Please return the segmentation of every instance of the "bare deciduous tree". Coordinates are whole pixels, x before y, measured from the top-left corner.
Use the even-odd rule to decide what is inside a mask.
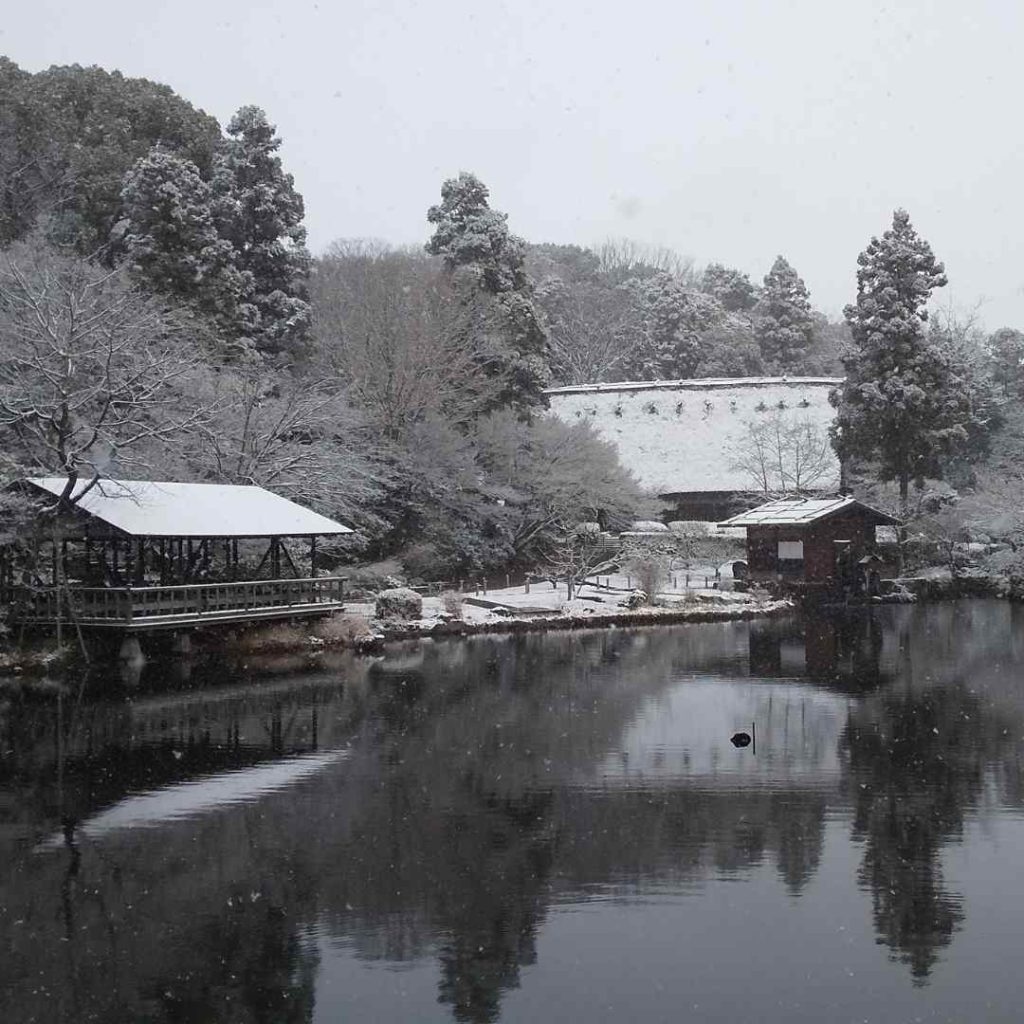
[[[472,337],[485,332],[484,302],[472,303],[454,294],[438,263],[424,256],[384,250],[374,243],[336,245],[318,265],[313,284],[319,353],[325,369],[345,381],[353,398],[375,419],[389,440],[405,439],[412,424],[437,411],[453,422],[467,423],[489,405],[504,384],[486,376]]]
[[[509,501],[517,513],[512,542],[517,557],[549,549],[553,539],[564,535],[568,526],[602,518],[620,526],[630,519],[641,498],[634,479],[620,464],[613,446],[597,438],[587,423],[568,425],[549,415],[526,425],[509,413],[497,413],[480,421],[477,427],[478,460],[495,484],[506,486]]]
[[[34,240],[14,245],[0,259],[0,433],[19,468],[64,476],[67,482],[59,503],[66,505],[78,501],[103,473],[143,464],[157,447],[203,422],[205,409],[181,400],[185,384],[196,371],[201,356],[194,325],[184,315],[140,291],[123,272],[102,269],[82,259],[57,252]]]
[[[572,600],[580,587],[592,576],[613,571],[617,567],[618,555],[618,546],[605,538],[599,531],[596,524],[574,524],[562,523],[554,534],[543,564],[555,580],[567,582],[567,600]]]
[[[730,448],[730,466],[746,475],[752,489],[762,492],[766,497],[805,493],[810,490],[830,490],[838,486],[835,459],[826,430],[806,419],[791,419],[779,411],[747,424],[745,432]]]
[[[680,255],[668,247],[650,245],[623,238],[609,238],[596,248],[600,271],[611,278],[623,281],[629,278],[646,276],[659,272],[668,274],[690,287],[698,287],[701,275],[697,270],[692,259]]]
[[[619,367],[633,357],[642,340],[642,335],[633,326],[633,297],[624,287],[608,288],[595,284],[567,284],[560,279],[552,277],[538,285],[538,298],[549,315],[549,343],[553,372],[562,384],[587,384],[611,379]]]
[[[337,383],[323,379],[295,379],[286,373],[269,369],[264,362],[256,362],[236,370],[223,370],[210,381],[206,400],[214,412],[194,433],[186,460],[197,470],[220,481],[262,485],[332,515],[339,515],[371,532],[384,524],[370,511],[382,491],[381,444],[351,407]]]

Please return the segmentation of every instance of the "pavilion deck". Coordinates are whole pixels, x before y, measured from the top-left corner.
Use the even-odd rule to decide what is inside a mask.
[[[0,594],[0,601],[8,606],[11,620],[19,624],[55,624],[58,620],[88,628],[146,631],[212,624],[322,616],[342,610],[345,577],[322,577],[253,580],[213,583],[148,586],[98,587],[68,585],[60,590],[54,587],[36,587],[6,586]]]

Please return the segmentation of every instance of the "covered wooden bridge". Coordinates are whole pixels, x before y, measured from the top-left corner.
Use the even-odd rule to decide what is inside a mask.
[[[80,483],[66,511],[42,514],[56,507],[67,483],[65,478],[31,478],[18,485],[41,506],[33,527],[0,550],[0,597],[14,623],[74,623],[81,627],[143,631],[213,623],[323,615],[342,608],[344,577],[317,575],[317,539],[352,534],[352,529],[259,487],[251,486],[102,479],[88,490]]]

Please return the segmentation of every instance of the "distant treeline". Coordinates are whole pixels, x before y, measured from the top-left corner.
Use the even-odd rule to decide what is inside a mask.
[[[306,250],[303,201],[281,163],[276,128],[257,107],[242,107],[224,128],[165,86],[92,67],[55,67],[33,75],[0,57],[0,471],[6,479],[42,471],[87,479],[95,474],[253,482],[278,490],[358,527],[360,545],[324,555],[345,560],[398,558],[407,574],[434,579],[537,564],[551,557],[581,520],[623,521],[651,510],[613,451],[582,424],[566,425],[547,415],[543,389],[556,384],[657,378],[839,373],[850,330],[815,311],[799,273],[780,255],[760,282],[719,263],[698,269],[673,253],[618,240],[596,247],[528,243],[514,235],[481,181],[467,172],[441,183],[440,202],[424,214],[433,234],[422,251],[369,241],[340,241],[316,258]],[[1024,335],[1007,329],[985,339],[951,316],[934,328],[955,333],[1009,394],[1020,389]]]

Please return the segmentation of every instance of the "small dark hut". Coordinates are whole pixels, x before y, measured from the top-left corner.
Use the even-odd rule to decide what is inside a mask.
[[[343,577],[317,575],[317,538],[352,534],[352,529],[257,486],[110,480],[77,484],[70,505],[61,511],[59,500],[67,484],[65,478],[31,478],[16,485],[40,507],[40,515],[0,552],[0,598],[14,621],[44,623],[70,619],[80,626],[121,628],[132,630],[167,628],[216,621],[238,621],[325,613],[342,606]]]
[[[745,527],[747,535],[748,576],[752,580],[816,584],[859,585],[865,559],[875,553],[876,527],[880,525],[898,525],[896,518],[847,496],[827,499],[782,499],[768,502],[719,523],[719,527]]]

